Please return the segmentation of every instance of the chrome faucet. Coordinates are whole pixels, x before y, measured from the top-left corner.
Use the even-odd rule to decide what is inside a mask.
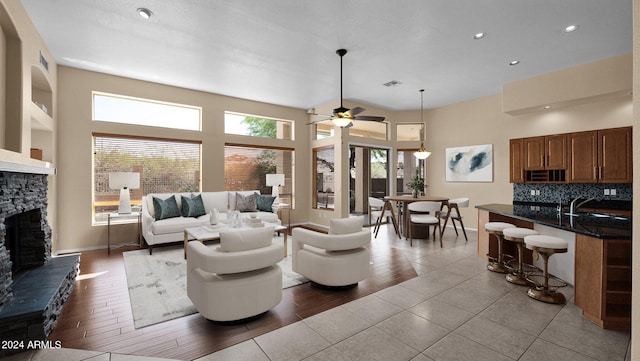
[[[574,199],[573,199],[570,204],[570,209],[569,214],[570,216],[574,216],[579,207],[580,207],[586,203],[595,200],[599,202],[601,199],[598,197],[592,197],[585,200],[581,202],[577,203],[577,202],[582,198],[578,197]]]

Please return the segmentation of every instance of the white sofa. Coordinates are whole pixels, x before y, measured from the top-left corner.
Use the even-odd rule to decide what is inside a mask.
[[[224,222],[226,219],[226,213],[228,209],[234,210],[236,206],[236,195],[237,193],[247,196],[260,192],[255,190],[249,191],[241,191],[237,192],[229,191],[190,193],[173,193],[149,194],[142,199],[142,234],[149,247],[149,253],[152,254],[153,245],[184,241],[184,228],[201,226],[210,224],[210,212],[215,209],[218,210],[219,221]],[[205,214],[197,217],[189,217],[181,216],[157,220],[154,207],[153,197],[164,200],[169,198],[174,195],[179,210],[182,210],[182,196],[190,198],[201,195],[204,207]],[[271,208],[271,212],[262,211],[250,212],[242,212],[240,217],[250,217],[251,214],[255,214],[265,222],[281,224],[278,215],[277,210],[278,199],[275,199]]]
[[[371,239],[371,229],[363,229],[361,216],[343,219],[331,219],[330,224],[329,234],[322,233],[302,228],[294,228],[292,232],[292,270],[304,276],[317,284],[333,287],[354,286],[359,282],[367,278],[369,273],[370,259],[370,251],[368,247]]]
[[[226,322],[241,320],[262,314],[278,304],[282,297],[282,271],[277,263],[283,258],[283,243],[272,243],[273,227],[251,229],[233,230],[220,233],[220,247],[208,247],[199,242],[189,242],[187,250],[187,294],[200,314],[209,320]]]

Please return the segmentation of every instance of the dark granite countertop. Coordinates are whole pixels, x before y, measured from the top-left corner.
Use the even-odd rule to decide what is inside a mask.
[[[522,203],[520,204],[493,204],[477,205],[476,208],[498,214],[539,224],[589,236],[602,239],[631,239],[632,227],[631,217],[626,217],[608,213],[596,212],[577,212],[577,216],[570,216],[564,213],[568,212],[565,207],[560,213],[557,206],[545,204],[539,205]]]

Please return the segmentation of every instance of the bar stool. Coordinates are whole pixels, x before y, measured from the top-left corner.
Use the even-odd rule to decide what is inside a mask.
[[[497,259],[493,260],[487,265],[487,269],[494,272],[503,273],[507,273],[507,269],[504,264],[503,243],[503,230],[509,228],[513,228],[517,227],[513,224],[504,222],[489,222],[485,224],[485,229],[489,234],[493,234],[497,237],[498,251],[498,255]]]
[[[538,232],[532,229],[516,227],[518,228],[507,228],[503,230],[503,238],[516,244],[518,256],[517,263],[517,268],[512,270],[506,276],[506,281],[516,284],[526,286],[534,286],[533,282],[527,279],[523,268],[524,266],[523,258],[524,254],[524,245],[525,247],[524,239],[526,236],[539,234]]]
[[[553,277],[559,284],[552,286],[549,285],[548,260],[550,256],[556,253],[567,253],[568,243],[562,239],[557,237],[542,235],[530,235],[524,237],[526,247],[538,253],[542,258],[544,263],[543,276],[543,283],[536,282],[530,277],[531,281],[535,283],[535,287],[528,290],[528,296],[532,298],[543,302],[557,304],[562,304],[566,303],[566,298],[562,293],[556,292],[557,288],[563,287],[567,285],[565,282],[557,278]]]

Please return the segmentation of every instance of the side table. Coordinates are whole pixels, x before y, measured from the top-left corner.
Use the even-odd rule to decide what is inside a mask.
[[[141,220],[142,212],[134,212],[123,214],[113,212],[107,215],[107,236],[108,240],[107,244],[108,248],[108,254],[110,254],[111,244],[110,240],[111,238],[110,236],[111,220],[123,219],[137,217],[138,233],[138,242],[140,246],[142,246],[141,227]]]
[[[287,203],[279,203],[278,205],[277,203],[278,211],[279,211],[284,208],[288,209],[287,228],[287,232],[290,232],[290,228],[291,223],[290,221],[291,205]],[[280,213],[280,218],[282,215],[280,211]]]

